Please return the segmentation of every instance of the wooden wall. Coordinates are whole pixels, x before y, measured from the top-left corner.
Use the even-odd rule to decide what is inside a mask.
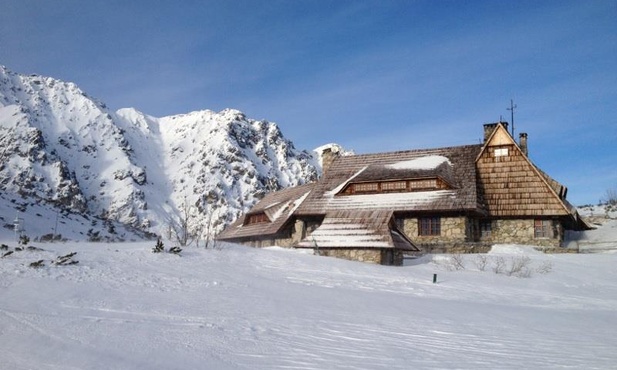
[[[483,198],[490,216],[556,216],[568,214],[561,201],[551,190],[543,178],[506,132],[499,135],[494,135],[476,162],[477,170],[479,195]]]

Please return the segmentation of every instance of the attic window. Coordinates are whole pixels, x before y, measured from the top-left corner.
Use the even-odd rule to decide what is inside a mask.
[[[438,183],[437,179],[433,178],[433,179],[411,180],[409,183],[412,190],[436,189],[438,188]]]
[[[391,181],[389,182],[385,182],[381,183],[381,190],[384,191],[399,191],[403,190],[403,191],[407,189],[407,182],[405,181]]]
[[[494,149],[494,155],[495,157],[508,156],[508,148],[498,148]]]
[[[348,185],[340,194],[350,195],[355,194],[368,194],[379,193],[402,192],[427,191],[434,190],[442,190],[452,188],[445,182],[438,178],[427,178],[423,179],[416,179],[387,181],[371,182],[353,183]]]
[[[260,213],[248,215],[246,222],[245,220],[245,225],[246,225],[269,222],[270,221],[266,214],[262,212],[263,213]]]
[[[375,192],[379,190],[379,188],[378,183],[360,183],[356,184],[353,184],[353,188],[354,192]]]

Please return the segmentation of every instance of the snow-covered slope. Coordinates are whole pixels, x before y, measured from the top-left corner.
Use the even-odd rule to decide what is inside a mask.
[[[168,253],[152,254],[152,242],[92,246],[86,243],[33,244],[42,250],[22,250],[0,259],[0,369],[478,369],[614,369],[617,362],[615,328],[617,324],[617,281],[614,277],[617,254],[545,255],[527,247],[503,246],[485,256],[494,261],[529,258],[533,272],[527,279],[493,272],[491,267],[481,270],[473,263],[478,256],[464,255],[465,269],[450,270],[437,259],[414,260],[414,265],[399,267],[372,265],[332,258],[300,254],[282,248],[262,249],[229,245],[220,250],[187,247],[179,256]],[[69,261],[79,261],[73,265],[58,265],[51,262],[72,252],[78,252]],[[431,283],[434,272],[438,275],[436,284]],[[29,264],[40,261],[39,268]]]
[[[73,84],[47,77],[19,75],[0,65],[0,202],[9,200],[8,193],[31,201],[22,204],[36,204],[122,223],[138,229],[161,233],[189,218],[195,224],[210,220],[214,229],[219,229],[249,207],[266,192],[311,181],[317,178],[320,170],[318,158],[307,152],[297,150],[289,140],[285,139],[275,123],[249,119],[239,111],[229,109],[218,113],[207,110],[160,118],[152,117],[132,109],[124,109],[114,112]],[[2,215],[5,219],[13,215]]]

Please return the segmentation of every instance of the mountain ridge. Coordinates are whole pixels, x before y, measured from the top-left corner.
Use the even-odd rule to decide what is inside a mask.
[[[285,138],[276,123],[252,119],[237,109],[225,109],[219,112],[204,110],[162,117],[151,116],[130,107],[113,111],[102,102],[90,96],[73,83],[37,75],[20,75],[0,65],[0,145],[5,148],[0,154],[0,187],[4,200],[29,199],[24,204],[46,205],[57,210],[93,217],[144,232],[178,234],[187,218],[191,220],[190,228],[199,229],[206,219],[211,230],[218,231],[248,209],[267,192],[316,180],[320,173],[320,154],[296,149],[291,141]],[[5,228],[10,228],[10,215],[5,215]]]

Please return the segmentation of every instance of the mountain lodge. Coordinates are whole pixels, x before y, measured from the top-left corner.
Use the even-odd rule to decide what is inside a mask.
[[[580,217],[575,208],[566,201],[567,189],[534,165],[527,156],[527,134],[521,133],[518,144],[507,130],[508,122],[484,124],[484,140],[483,144],[362,155],[340,156],[327,148],[323,154],[323,175],[317,182],[269,193],[249,211],[222,232],[216,239],[258,247],[277,245],[285,247],[313,249],[317,254],[367,262],[390,265],[401,265],[404,255],[434,252],[486,253],[492,244],[501,243],[529,244],[549,248],[561,248],[566,230],[581,230],[590,228]]]

